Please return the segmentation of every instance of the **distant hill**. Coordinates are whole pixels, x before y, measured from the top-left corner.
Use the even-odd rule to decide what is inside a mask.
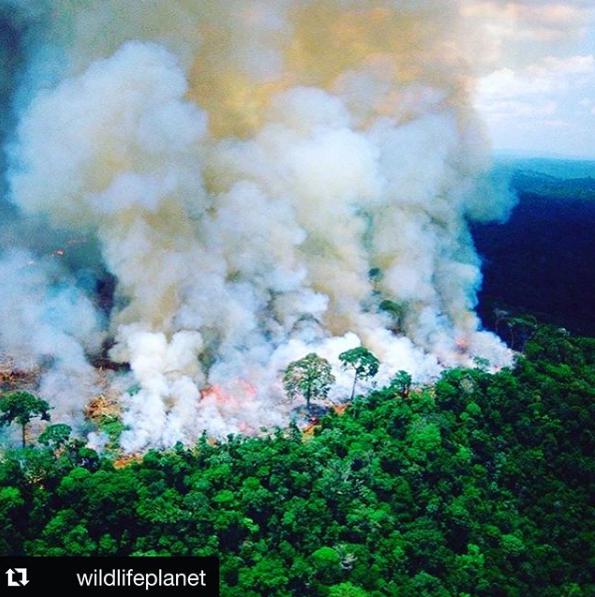
[[[508,222],[504,224],[475,225],[473,231],[477,248],[484,261],[484,282],[481,294],[479,311],[485,325],[492,328],[494,308],[510,309],[516,312],[530,312],[545,320],[583,334],[595,335],[595,267],[595,162],[579,162],[564,160],[524,160],[501,162],[496,167],[509,169],[512,186],[519,196],[519,203]]]
[[[518,171],[513,174],[512,181],[512,185],[519,195],[529,195],[551,199],[558,199],[565,202],[586,200],[591,201],[595,200],[595,177],[566,179],[560,179],[548,175],[540,174],[529,171]]]
[[[595,161],[591,160],[564,159],[542,158],[534,158],[507,156],[496,156],[496,167],[510,170],[512,172],[519,172],[523,171],[537,175],[539,174],[567,181],[573,179],[595,178]]]

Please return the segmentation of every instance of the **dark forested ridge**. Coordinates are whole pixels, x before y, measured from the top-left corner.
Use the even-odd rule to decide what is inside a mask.
[[[0,552],[4,554],[60,555],[123,554],[195,555],[218,554],[222,562],[223,595],[329,595],[333,596],[394,595],[593,595],[593,512],[590,508],[594,487],[593,436],[595,372],[595,339],[575,338],[556,328],[539,328],[513,369],[490,374],[480,369],[447,371],[435,385],[412,389],[408,395],[393,386],[357,398],[344,412],[327,415],[311,435],[292,428],[263,439],[234,437],[217,446],[203,438],[195,448],[146,453],[142,460],[117,469],[113,461],[56,432],[41,445],[7,451],[0,461]]]
[[[519,197],[519,202],[507,223],[476,225],[473,230],[475,242],[483,261],[484,282],[480,295],[479,312],[485,324],[493,329],[495,321],[494,309],[510,310],[516,313],[528,312],[554,324],[564,326],[576,333],[595,336],[595,162],[566,162],[558,160],[528,160],[519,164],[526,168],[534,168],[539,171],[520,169],[517,161],[506,166],[512,172],[512,186]],[[572,178],[562,178],[566,170]]]

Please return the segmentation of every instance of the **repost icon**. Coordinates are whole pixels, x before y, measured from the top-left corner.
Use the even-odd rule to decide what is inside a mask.
[[[7,587],[23,587],[27,585],[29,581],[27,577],[27,568],[9,568],[5,573],[7,576]]]

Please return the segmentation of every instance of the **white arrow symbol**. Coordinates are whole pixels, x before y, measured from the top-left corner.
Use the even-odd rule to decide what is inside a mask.
[[[8,578],[7,586],[12,587],[26,586],[29,581],[27,577],[27,568],[17,568],[13,569],[9,569],[5,572]],[[20,575],[20,579],[15,580],[14,576],[16,572]]]
[[[20,582],[22,586],[26,586],[27,585],[29,581],[27,575],[27,569],[25,568],[16,568],[15,570],[21,574],[21,578]]]

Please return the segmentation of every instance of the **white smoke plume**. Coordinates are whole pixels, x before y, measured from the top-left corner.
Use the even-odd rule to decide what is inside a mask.
[[[10,198],[26,218],[47,218],[55,228],[98,239],[103,268],[116,278],[116,298],[105,334],[113,340],[110,358],[129,365],[138,390],[123,394],[126,451],[193,442],[203,431],[218,436],[285,424],[290,407],[284,402],[279,373],[290,361],[314,350],[332,361],[341,383],[337,354],[362,342],[383,361],[380,383],[402,368],[421,380],[432,378],[444,366],[472,364],[474,356],[486,357],[495,368],[509,363],[510,353],[494,335],[483,331],[473,310],[482,274],[468,228],[469,219],[502,219],[510,206],[510,196],[489,181],[488,147],[468,100],[470,80],[459,2],[439,0],[225,0],[92,0],[78,4],[63,0],[22,4],[11,0],[37,24],[20,96],[27,96],[10,148]],[[103,337],[87,299],[74,288],[70,305],[60,297],[49,328],[41,314],[51,308],[41,268],[12,289],[0,291],[2,309],[28,321],[29,332],[12,331],[10,320],[0,323],[0,342],[6,351],[17,347],[36,355],[48,354],[46,344],[55,334],[54,358],[81,373],[70,380],[72,396],[94,376],[83,356],[96,353]],[[58,403],[64,394],[64,377],[47,381],[40,390]],[[11,280],[18,278],[11,255],[0,264]],[[78,408],[82,411],[89,394],[79,391]],[[346,394],[340,382],[333,392],[338,399]],[[59,281],[68,289],[67,273]]]
[[[0,350],[23,368],[41,367],[40,393],[47,397],[54,410],[53,414],[62,421],[74,424],[79,422],[84,404],[97,392],[95,371],[87,360],[86,354],[97,352],[100,348],[103,338],[100,319],[91,301],[76,288],[70,276],[53,260],[49,259],[39,262],[31,255],[21,251],[13,251],[0,255],[0,278],[4,281],[0,297],[0,311],[2,318],[0,329]]]

